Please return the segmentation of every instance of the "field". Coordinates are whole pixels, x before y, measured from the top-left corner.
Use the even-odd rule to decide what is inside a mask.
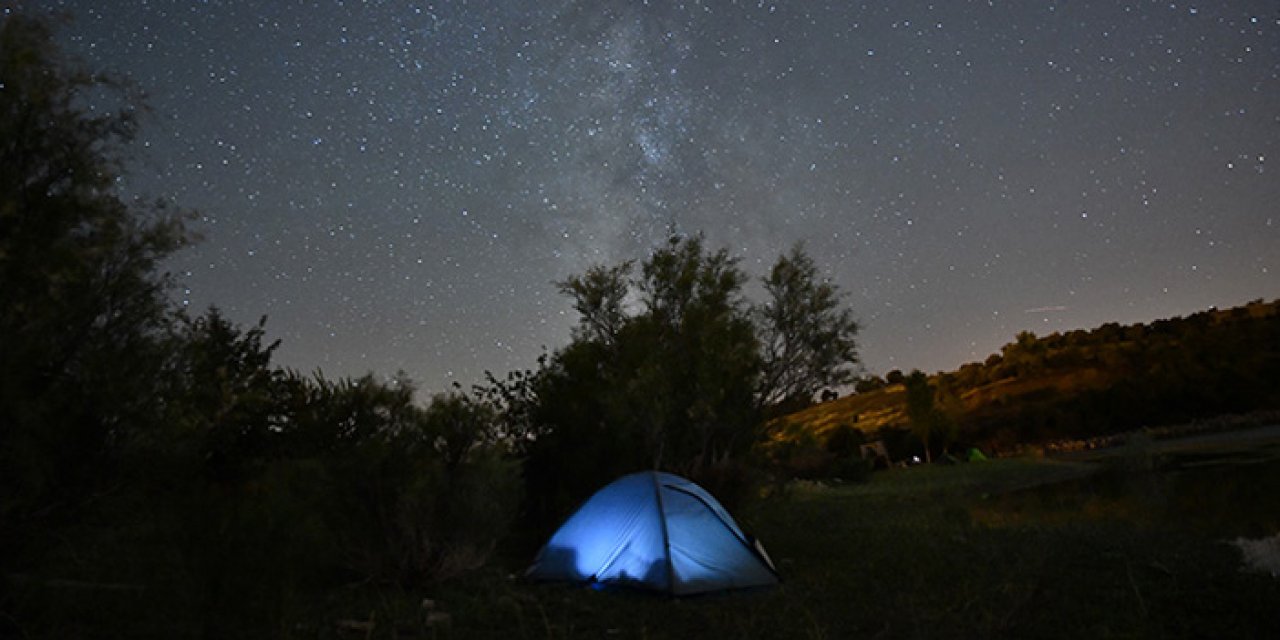
[[[738,517],[767,544],[785,580],[780,587],[764,591],[682,599],[553,585],[526,585],[506,575],[490,574],[432,594],[431,611],[421,607],[422,594],[363,592],[358,604],[349,599],[332,603],[355,620],[374,619],[374,628],[341,634],[328,624],[307,631],[312,637],[373,636],[548,638],[878,638],[1272,637],[1280,625],[1280,578],[1242,570],[1240,550],[1228,542],[1239,537],[1262,538],[1280,533],[1280,443],[1269,437],[1168,444],[1144,443],[1093,455],[1093,460],[1010,459],[953,466],[914,467],[877,474],[870,483],[850,486],[793,485],[785,495],[761,501]]]
[[[218,636],[320,638],[886,638],[1273,637],[1280,624],[1280,578],[1245,569],[1234,539],[1266,539],[1280,533],[1280,427],[1169,442],[1136,441],[1123,448],[1082,453],[1071,459],[1020,458],[896,469],[874,474],[869,482],[851,485],[790,484],[784,491],[738,510],[738,520],[766,544],[784,579],[778,588],[681,599],[638,593],[525,583],[514,577],[528,562],[538,540],[516,541],[491,568],[436,588],[411,590],[365,582],[338,589],[271,594],[247,584],[238,586],[244,606],[217,615]],[[211,622],[184,600],[194,587],[177,582],[174,593],[125,584],[58,582],[15,585],[51,601],[45,636],[193,637],[207,634]],[[118,575],[128,577],[130,560],[122,555]]]

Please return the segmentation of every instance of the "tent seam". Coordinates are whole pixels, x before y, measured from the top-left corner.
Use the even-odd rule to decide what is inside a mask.
[[[662,530],[665,561],[666,560],[668,581],[667,588],[670,593],[675,594],[675,580],[670,541],[665,504],[662,495],[662,484],[659,479],[657,470],[650,472],[659,509],[659,518]]]

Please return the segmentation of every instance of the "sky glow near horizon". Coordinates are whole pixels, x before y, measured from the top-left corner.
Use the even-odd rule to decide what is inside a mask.
[[[1280,296],[1280,131],[1280,5],[1270,1],[1197,4],[1174,2],[531,2],[101,2],[48,0],[74,17],[59,33],[66,49],[93,67],[125,75],[147,92],[154,115],[145,120],[125,189],[197,209],[202,243],[172,259],[177,298],[198,310],[214,303],[243,324],[267,314],[269,336],[283,339],[277,363],[333,376],[405,371],[428,392],[533,365],[542,349],[564,346],[575,318],[552,283],[591,265],[642,257],[673,228],[727,248],[757,277],[791,244],[802,241],[863,323],[860,350],[867,370],[948,370],[996,351],[1022,329],[1041,333],[1166,317]]]

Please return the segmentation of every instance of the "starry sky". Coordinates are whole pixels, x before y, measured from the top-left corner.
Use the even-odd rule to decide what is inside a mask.
[[[147,92],[151,106],[123,192],[164,197],[199,211],[200,244],[172,258],[176,300],[198,311],[214,303],[242,324],[267,314],[269,336],[283,340],[278,363],[331,376],[406,372],[429,392],[534,364],[539,352],[566,345],[575,317],[552,283],[589,266],[642,257],[671,230],[704,234],[712,247],[727,247],[752,275],[762,275],[778,254],[800,240],[863,323],[860,348],[866,370],[948,370],[996,351],[1022,329],[1039,333],[1161,318],[1280,296],[1280,6],[1273,0],[1204,3],[1116,1],[644,2],[640,0],[443,2],[46,0],[26,8],[67,10],[74,19],[59,32],[65,49],[93,67],[126,76]]]

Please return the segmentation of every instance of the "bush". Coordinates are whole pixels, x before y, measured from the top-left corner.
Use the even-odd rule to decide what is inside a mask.
[[[781,480],[797,479],[812,480],[837,480],[849,482],[859,482],[868,479],[872,470],[872,462],[861,459],[859,445],[864,438],[862,434],[852,427],[842,426],[831,431],[825,440],[820,440],[811,433],[797,427],[791,429],[787,438],[769,443],[763,449],[769,469]]]
[[[698,471],[689,474],[689,478],[703,488],[713,496],[731,513],[742,508],[758,496],[765,479],[763,474],[758,468],[738,459],[725,459]]]
[[[488,436],[493,412],[486,406],[461,395],[437,396],[425,411],[410,404],[411,390],[403,380],[392,390],[367,379],[330,386],[320,396],[327,407],[310,413],[327,422],[336,419],[349,425],[349,430],[333,432],[318,461],[321,467],[312,498],[326,527],[331,530],[342,568],[363,579],[415,583],[442,581],[482,565],[507,530],[516,511],[520,490],[518,466]]]
[[[450,471],[432,454],[390,446],[368,445],[350,463],[341,464],[327,489],[332,498],[325,517],[339,538],[345,568],[365,579],[417,584],[447,580],[483,565],[507,530],[516,511],[519,494],[519,476],[516,464],[486,450]]]

